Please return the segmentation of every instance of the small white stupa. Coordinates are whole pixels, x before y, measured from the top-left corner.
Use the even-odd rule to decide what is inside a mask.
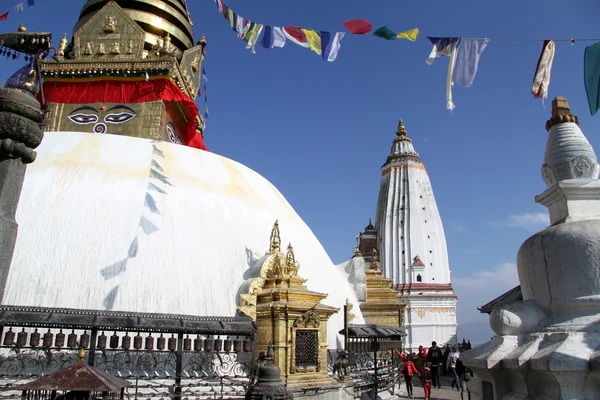
[[[600,399],[600,188],[598,161],[593,149],[578,126],[578,118],[571,113],[565,97],[557,97],[552,103],[552,117],[546,125],[549,135],[541,173],[549,189],[534,199],[549,208],[551,226],[527,239],[519,249],[517,262],[523,300],[496,305],[490,315],[490,324],[496,335],[492,340],[461,355],[464,363],[473,368],[476,377],[469,384],[473,399],[502,399],[506,400],[535,399]]]

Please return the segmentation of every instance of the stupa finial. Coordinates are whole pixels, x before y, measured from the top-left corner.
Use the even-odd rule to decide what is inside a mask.
[[[404,141],[411,142],[411,139],[407,137],[407,131],[405,127],[402,119],[400,119],[398,125],[397,131],[396,133],[397,137],[396,140],[399,141]]]
[[[556,96],[552,102],[552,116],[546,123],[546,130],[548,131],[554,126],[563,123],[572,123],[579,124],[578,117],[573,115],[571,112],[570,107],[566,98],[562,96]]]
[[[271,253],[279,251],[281,242],[280,237],[279,227],[278,220],[276,220],[273,226],[271,233],[270,240],[269,253]]]
[[[362,257],[362,254],[360,253],[359,246],[359,235],[356,235],[356,244],[353,256],[353,258],[360,257]]]
[[[372,255],[371,268],[373,270],[377,270],[378,268],[378,254],[377,249],[374,248],[372,251]]]

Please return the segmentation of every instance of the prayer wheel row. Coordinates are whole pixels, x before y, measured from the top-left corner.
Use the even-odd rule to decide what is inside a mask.
[[[29,346],[33,348],[41,346],[47,348],[53,347],[60,348],[90,348],[90,336],[86,331],[78,337],[74,330],[66,336],[62,330],[55,336],[50,329],[42,336],[37,329],[30,335],[23,329],[16,335],[11,326],[4,336],[3,345],[7,346],[26,347],[29,335]],[[144,338],[139,333],[132,338],[127,331],[124,336],[119,336],[116,331],[109,337],[103,332],[97,338],[96,350],[110,349],[139,350],[177,351],[177,338],[172,334],[170,338],[165,338],[161,333],[159,337],[154,337],[151,333]],[[252,351],[250,340],[233,339],[209,338],[202,339],[199,334],[194,340],[187,335],[183,340],[182,351],[248,352]]]

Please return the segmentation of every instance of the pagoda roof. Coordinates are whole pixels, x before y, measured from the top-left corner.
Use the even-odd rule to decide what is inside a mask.
[[[493,308],[499,305],[503,305],[511,303],[517,301],[523,301],[523,296],[522,291],[520,285],[519,285],[482,306],[477,309],[482,313],[490,314],[492,312]]]
[[[111,375],[103,371],[85,364],[81,359],[77,364],[48,376],[43,377],[37,380],[18,386],[16,390],[60,390],[83,391],[114,392],[131,385],[131,382]]]
[[[369,325],[348,325],[348,337],[353,338],[398,338],[406,335],[404,329],[397,327],[391,326]],[[346,332],[342,329],[339,333],[343,336]]]

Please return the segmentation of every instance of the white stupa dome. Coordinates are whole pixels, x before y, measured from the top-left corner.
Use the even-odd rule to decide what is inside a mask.
[[[341,308],[328,323],[329,348],[339,346],[337,334],[343,327],[343,306],[347,298],[354,304],[355,322],[363,323],[356,296],[343,271],[335,267],[316,237],[276,188],[263,177],[243,165],[215,154],[179,145],[123,136],[68,132],[47,132],[39,149],[36,161],[28,166],[16,218],[20,228],[3,301],[4,305],[18,305],[199,315],[204,316],[234,316],[239,302],[238,291],[244,280],[244,274],[268,249],[270,232],[275,220],[279,220],[282,244],[292,243],[300,266],[299,275],[306,279],[308,289],[328,294],[324,304]]]

